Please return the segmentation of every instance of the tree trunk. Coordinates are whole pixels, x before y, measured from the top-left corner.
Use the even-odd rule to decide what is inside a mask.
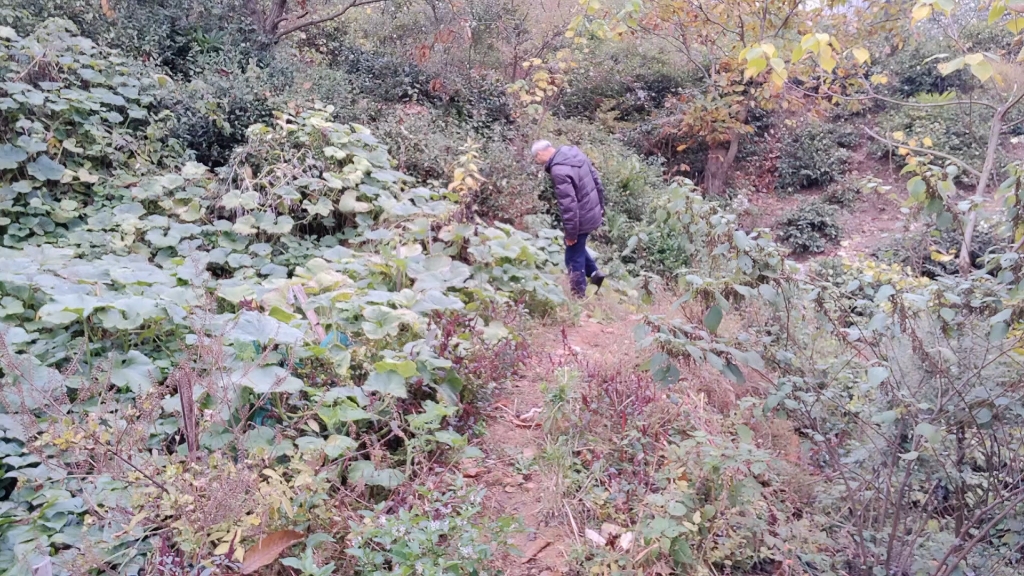
[[[1000,135],[1006,113],[1024,98],[1024,91],[1019,95],[1015,95],[1007,102],[996,110],[991,124],[985,159],[976,190],[975,195],[980,196],[985,193],[995,165],[996,154],[998,150]],[[977,221],[977,208],[971,212],[964,232],[964,236],[959,256],[959,268],[962,275],[968,275],[973,269],[973,261],[970,255],[973,236]]]
[[[730,165],[727,161],[729,154],[729,149],[720,146],[711,148],[708,154],[704,175],[704,180],[705,196],[710,197],[719,197],[723,195],[725,191],[725,187],[729,173]]]
[[[724,196],[727,183],[738,152],[738,147],[742,136],[737,128],[727,130],[728,140],[728,149],[723,144],[712,146],[709,152],[704,177],[705,193],[709,196]],[[743,106],[738,115],[737,122],[745,123],[747,115],[747,107]]]

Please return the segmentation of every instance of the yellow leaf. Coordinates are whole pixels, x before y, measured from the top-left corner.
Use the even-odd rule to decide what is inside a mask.
[[[917,147],[917,143],[916,139],[913,139],[913,138],[909,140],[908,144],[912,147]]]
[[[770,58],[774,58],[776,54],[776,49],[774,45],[770,43],[762,43],[760,46],[764,54],[765,54]]]
[[[979,53],[971,54],[964,57],[964,61],[969,65],[973,66],[983,61],[985,57]]]
[[[770,66],[776,71],[785,71],[785,62],[780,58],[774,57],[769,62]]]
[[[933,250],[931,253],[932,260],[939,262],[946,262],[951,261],[955,256],[947,254],[940,252],[942,251]]]
[[[992,64],[988,60],[984,60],[971,66],[971,71],[981,82],[985,82],[993,75],[994,71]]]
[[[304,534],[291,530],[283,530],[269,534],[259,541],[256,546],[246,551],[241,569],[241,574],[250,574],[262,567],[275,561],[283,551],[305,538]]]
[[[998,3],[991,8],[988,19],[988,23],[991,24],[995,23],[998,20],[1005,14],[1007,8],[1004,3]]]
[[[899,154],[905,156],[909,154],[910,152],[908,149],[901,147],[897,150]]]
[[[892,132],[892,136],[895,140],[899,141],[903,141],[905,139],[905,135],[902,131],[898,131],[893,133]]]
[[[870,59],[870,55],[869,51],[863,48],[859,47],[852,50],[854,56],[859,64],[863,64]]]
[[[1024,17],[1015,17],[1006,24],[1006,28],[1015,34],[1018,34],[1024,31]]]
[[[871,76],[870,81],[873,84],[888,84],[888,79],[887,75],[883,74],[875,74]]]
[[[924,137],[923,139],[923,143],[925,147],[931,147],[933,144],[932,140],[928,137]]]
[[[830,49],[827,55],[824,51],[819,59],[819,63],[822,68],[827,72],[831,73],[834,69],[837,63],[835,59],[831,55]]]
[[[221,543],[221,544],[216,547],[213,553],[216,556],[221,556],[227,553],[231,545],[231,541]]]
[[[913,9],[912,14],[912,24],[916,24],[918,22],[927,18],[931,15],[932,11],[932,6],[928,4],[919,4]]]

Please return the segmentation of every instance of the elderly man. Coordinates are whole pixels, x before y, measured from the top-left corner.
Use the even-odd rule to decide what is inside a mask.
[[[595,285],[600,288],[605,278],[586,249],[586,241],[589,235],[603,224],[605,199],[603,187],[598,174],[587,157],[576,146],[565,146],[555,149],[549,141],[541,140],[532,145],[531,151],[537,163],[543,165],[552,179],[563,223],[566,246],[565,262],[568,269],[572,291],[576,297],[584,297],[588,278]]]

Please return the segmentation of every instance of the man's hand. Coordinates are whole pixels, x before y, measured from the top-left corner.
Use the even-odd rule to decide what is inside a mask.
[[[573,240],[566,239],[566,245],[571,247],[571,246],[575,245],[577,241],[576,239],[571,239]]]

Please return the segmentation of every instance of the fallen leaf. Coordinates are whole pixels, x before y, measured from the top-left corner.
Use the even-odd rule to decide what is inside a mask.
[[[614,524],[605,522],[601,528],[601,535],[607,539],[620,534],[623,532],[623,528]]]
[[[539,426],[540,424],[539,422],[535,422],[531,423],[523,422],[517,419],[511,419],[512,423],[518,427],[529,428],[533,428]]]
[[[541,412],[541,408],[536,407],[523,414],[518,416],[517,419],[523,422],[528,422],[533,421],[536,417]]]
[[[635,537],[633,532],[626,532],[619,538],[617,546],[620,552],[628,552],[631,548],[633,544]]]
[[[521,564],[526,564],[552,543],[548,540],[544,539],[540,539],[533,542],[525,551],[524,556],[521,560]]]
[[[262,567],[274,562],[284,550],[305,538],[304,534],[291,530],[282,530],[267,535],[254,546],[246,551],[240,572],[244,574],[250,574]]]
[[[483,468],[467,468],[462,471],[463,478],[476,478],[487,471]]]
[[[603,547],[607,545],[607,540],[599,534],[593,530],[589,528],[585,530],[585,535],[587,539],[597,547]]]

